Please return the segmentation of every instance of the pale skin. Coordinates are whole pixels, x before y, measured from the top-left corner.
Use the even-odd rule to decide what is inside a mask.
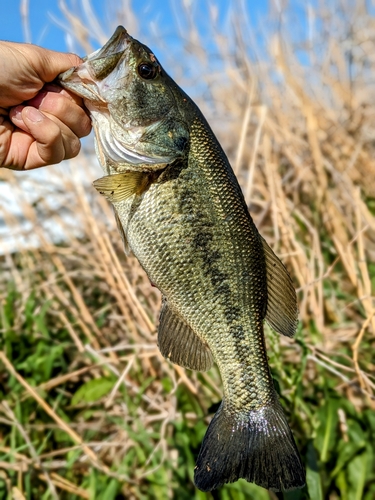
[[[80,149],[80,139],[90,133],[91,123],[81,99],[51,82],[62,72],[81,63],[81,59],[77,55],[51,51],[34,45],[0,41],[0,166],[17,170],[28,170],[57,163],[75,157]]]

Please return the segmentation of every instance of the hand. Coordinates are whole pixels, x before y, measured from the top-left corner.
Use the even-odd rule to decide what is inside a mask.
[[[83,106],[82,99],[66,91],[56,84],[50,83],[62,72],[81,63],[81,59],[75,55],[51,51],[34,45],[5,42],[0,42],[0,167],[6,167],[18,170],[27,170],[56,163],[76,156],[81,148],[79,138],[88,135],[91,129],[91,122]]]

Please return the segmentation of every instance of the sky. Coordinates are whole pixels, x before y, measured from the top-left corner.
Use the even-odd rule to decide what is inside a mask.
[[[0,24],[0,40],[23,42],[28,41],[50,49],[62,51],[68,50],[66,42],[66,33],[63,26],[67,24],[59,5],[59,0],[0,0],[0,8],[2,20]],[[185,4],[189,8],[201,10],[195,21],[200,25],[198,29],[203,30],[208,18],[208,3],[216,6],[220,22],[225,22],[231,0],[213,0],[209,2],[202,0],[195,1],[191,0],[136,0],[130,1],[122,0],[65,0],[72,10],[82,8],[90,4],[104,31],[107,35],[111,34],[108,27],[112,25],[115,18],[115,10],[119,8],[126,9],[126,4],[131,4],[141,31],[146,29],[153,24],[157,24],[171,32],[176,24],[179,9],[181,4]],[[267,10],[268,1],[262,0],[241,0],[246,4],[251,5],[251,12],[254,20]],[[20,14],[22,10],[27,13],[27,17]],[[275,0],[271,3],[279,3]]]
[[[0,40],[4,40],[21,42],[28,41],[50,49],[63,51],[67,50],[66,37],[63,27],[67,23],[60,8],[58,0],[0,0],[0,7],[2,14],[2,21],[0,25]],[[145,25],[156,19],[161,23],[170,24],[172,20],[172,10],[169,1],[136,0],[130,3],[141,23]],[[117,5],[122,4],[117,0],[68,0],[67,2],[72,9],[91,4],[95,14],[106,32],[107,27],[115,17],[114,11]],[[28,21],[27,25],[23,22],[24,18],[20,12],[26,7]],[[218,0],[221,12],[225,10],[226,0]]]
[[[2,15],[2,21],[0,24],[0,39],[4,40],[20,42],[28,41],[55,50],[65,50],[64,34],[62,30],[56,26],[53,17],[62,19],[61,12],[58,7],[58,1],[50,0],[29,0],[29,2],[23,2],[19,0],[0,0],[0,4]],[[22,5],[28,5],[29,9],[29,19],[30,39],[27,40],[28,36],[25,32],[21,14],[21,9]]]
[[[68,48],[66,42],[66,33],[63,26],[67,24],[63,13],[59,6],[59,0],[0,0],[0,6],[2,14],[2,21],[0,24],[0,40],[23,42],[27,41],[54,50],[64,51]],[[90,0],[90,2],[83,0],[68,0],[66,3],[70,6],[72,10],[82,5],[90,3],[93,9],[95,14],[105,27],[110,16],[110,7],[119,2],[100,0]],[[139,6],[146,3],[144,2],[135,1],[134,4]],[[21,14],[27,12],[26,16]]]
[[[68,24],[62,11],[59,6],[60,0],[0,0],[0,9],[2,13],[2,21],[0,24],[0,40],[4,40],[20,42],[30,42],[54,50],[64,51],[67,50],[65,26]],[[97,17],[104,26],[108,25],[111,14],[115,5],[121,3],[117,0],[65,0],[65,3],[69,6],[72,11],[79,9],[86,4],[91,4],[94,12]],[[133,4],[138,5],[138,9],[147,2],[136,0]],[[23,17],[22,13],[28,13]]]
[[[222,25],[229,22],[228,7],[232,2],[251,2],[253,15],[264,13],[268,0],[65,0],[72,10],[77,9],[81,11],[90,4],[99,23],[98,29],[104,32],[105,40],[110,37],[118,23],[115,11],[120,8],[129,16],[123,15],[121,21],[131,34],[136,34],[134,24],[138,25],[137,33],[141,40],[153,47],[155,38],[159,43],[162,57],[174,47],[177,51],[182,39],[178,34],[184,36],[184,30],[189,28],[186,24],[186,17],[179,12],[183,4],[195,12],[194,20],[195,26],[210,41],[207,25],[209,21],[208,4],[214,5],[217,9],[218,22]],[[68,24],[59,6],[61,0],[0,0],[1,21],[0,26],[0,40],[20,42],[30,42],[52,50],[63,51],[71,50],[66,28]],[[0,195],[1,203],[22,219],[22,207],[4,182],[0,185]],[[0,254],[7,250],[13,251],[19,248],[20,242],[11,235],[7,226],[3,224],[0,216]],[[37,186],[44,186],[44,175],[50,179],[52,172],[56,172],[58,177],[60,169],[67,168],[68,161],[49,170],[39,169],[27,174],[38,182]],[[40,192],[23,184],[22,196],[32,202]],[[99,47],[95,30],[90,33],[90,41],[94,49]],[[82,48],[77,47],[76,52],[81,56],[86,55]],[[132,6],[134,17],[129,12],[129,6],[126,10],[127,4]],[[28,235],[27,245],[33,244]],[[195,87],[199,89],[199,83],[195,82]],[[172,66],[171,74],[176,70]],[[177,66],[181,63],[179,59]]]

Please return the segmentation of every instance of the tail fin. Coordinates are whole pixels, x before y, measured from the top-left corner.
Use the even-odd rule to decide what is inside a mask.
[[[273,491],[284,491],[303,487],[305,483],[305,471],[303,466],[290,429],[280,403],[276,401],[272,406],[265,407],[257,411],[252,411],[247,415],[236,415],[226,410],[223,402],[212,420],[204,438],[196,464],[194,480],[196,486],[203,491],[210,491],[219,487],[226,483],[233,482],[241,478]]]

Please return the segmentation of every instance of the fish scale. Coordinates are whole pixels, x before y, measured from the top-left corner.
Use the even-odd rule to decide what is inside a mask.
[[[189,161],[182,180],[176,178],[173,183],[162,180],[145,194],[135,214],[129,222],[129,202],[114,204],[121,220],[127,228],[127,235],[129,243],[151,280],[195,329],[196,333],[211,343],[228,358],[230,354],[222,342],[211,342],[213,326],[216,336],[224,338],[229,327],[224,308],[226,304],[231,304],[238,322],[238,309],[243,318],[254,319],[254,312],[250,315],[251,303],[250,298],[258,299],[261,309],[263,309],[265,289],[262,285],[255,294],[257,273],[260,285],[265,283],[264,271],[259,264],[259,257],[254,263],[257,268],[247,265],[247,259],[236,257],[233,240],[238,232],[237,244],[249,246],[249,239],[242,229],[247,225],[250,234],[252,228],[249,217],[242,204],[235,197],[232,204],[229,196],[221,196],[219,203],[212,203],[216,193],[223,195],[223,179],[226,175],[220,175],[212,182],[211,170],[225,167],[225,163],[215,155],[199,154],[199,148],[196,155],[192,143]],[[207,265],[210,253],[216,251],[221,254],[221,262],[216,265],[227,272],[228,289],[216,283],[207,289]],[[192,197],[192,189],[197,185],[201,188],[196,193],[194,201],[199,210],[187,225],[185,215],[191,215],[192,204],[190,199],[188,205],[180,202],[187,196]],[[233,212],[240,227],[222,224],[222,214]],[[247,291],[238,277],[245,270],[253,276]],[[186,299],[188,289],[195,291],[205,290],[205,296],[198,301],[191,295],[191,301]],[[190,176],[195,184],[190,187],[186,180],[187,174],[190,168],[197,171],[202,178],[197,181],[197,176]],[[158,241],[167,242],[170,266],[167,270],[162,266],[166,252],[165,243],[159,247]],[[206,253],[204,258],[197,252],[196,245],[202,247]],[[259,255],[262,256],[260,243],[256,231],[253,236],[259,247]],[[212,245],[207,245],[207,234],[212,234]],[[193,138],[197,137],[199,144],[204,137],[192,133]],[[225,247],[221,246],[224,238],[228,241]],[[236,211],[243,214],[242,222]],[[250,326],[250,320],[241,320]],[[187,267],[190,271],[188,276],[185,272]],[[246,255],[251,255],[250,251],[246,249]],[[155,229],[149,238],[151,228]],[[242,308],[238,307],[239,302],[243,303]],[[210,279],[217,277],[214,272]],[[258,329],[263,325],[259,320]],[[206,153],[207,149],[203,147],[202,152]],[[215,318],[211,315],[214,308]],[[208,176],[210,182],[204,182]],[[195,260],[192,265],[192,254]],[[209,227],[213,233],[207,232]],[[181,217],[186,221],[181,223]],[[203,240],[199,242],[200,235]]]
[[[84,63],[60,76],[60,84],[83,97],[93,120],[98,156],[106,176],[94,182],[94,186],[113,204],[119,229],[126,249],[133,251],[151,281],[163,294],[158,330],[158,343],[161,353],[173,362],[191,369],[205,371],[217,362],[223,385],[223,400],[206,433],[196,462],[194,482],[203,491],[210,491],[241,477],[275,491],[303,487],[305,480],[305,473],[291,432],[274,388],[268,364],[263,329],[264,318],[279,333],[292,337],[296,329],[298,312],[293,284],[285,268],[258,232],[249,213],[240,187],[224,152],[199,109],[166,73],[148,47],[129,36],[124,28],[119,27],[102,49],[87,57]]]
[[[198,166],[206,175],[209,180],[209,186],[218,199],[208,210],[216,213],[223,229],[215,231],[220,235],[218,243],[222,257],[221,268],[227,269],[231,285],[227,292],[223,294],[222,307],[228,307],[233,313],[229,319],[226,313],[221,326],[217,331],[212,344],[219,347],[214,352],[214,357],[219,367],[224,384],[224,396],[228,406],[238,405],[243,411],[244,407],[254,409],[265,404],[273,390],[268,369],[262,369],[267,363],[263,340],[263,328],[264,304],[266,300],[265,267],[261,243],[256,229],[248,212],[240,190],[223,152],[214,142],[216,148],[208,147],[213,143],[212,136],[207,134],[207,124],[197,119],[193,124],[191,134],[194,139],[191,145],[190,153],[197,160]],[[248,374],[258,363],[260,367],[258,379]],[[212,337],[212,326],[208,324],[208,331],[201,336]],[[228,217],[231,224],[223,223]],[[230,360],[232,352],[234,359]],[[248,280],[243,279],[245,274]],[[256,358],[260,358],[259,364]]]

